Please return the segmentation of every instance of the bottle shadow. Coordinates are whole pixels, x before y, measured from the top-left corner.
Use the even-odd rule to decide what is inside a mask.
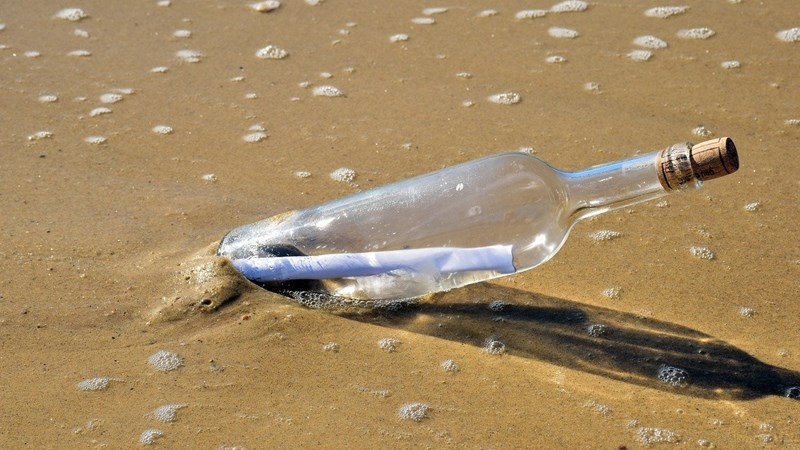
[[[433,302],[426,302],[395,310],[376,310],[366,313],[342,311],[338,314],[354,320],[381,325],[482,347],[493,341],[490,348],[496,351],[504,347],[507,354],[539,360],[624,382],[696,397],[745,400],[774,395],[800,399],[800,373],[764,363],[728,343],[688,327],[604,308],[486,283],[481,283],[441,295]],[[478,299],[468,302],[457,299]]]

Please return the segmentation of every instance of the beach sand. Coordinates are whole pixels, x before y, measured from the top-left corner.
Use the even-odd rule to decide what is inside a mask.
[[[800,23],[796,0],[685,0],[686,11],[664,19],[644,14],[664,2],[595,0],[584,11],[516,19],[519,10],[551,8],[554,1],[447,2],[445,11],[422,11],[437,4],[364,1],[285,2],[276,10],[264,14],[236,1],[48,2],[12,0],[0,7],[0,329],[0,448],[133,448],[148,442],[163,448],[637,448],[649,445],[727,448],[800,448],[800,406],[791,387],[800,385],[800,239],[798,206],[800,130],[800,43],[791,41]],[[401,311],[311,309],[247,283],[214,253],[216,243],[233,227],[493,153],[526,148],[558,168],[576,170],[684,141],[698,142],[716,136],[733,136],[740,151],[741,169],[696,191],[614,212],[578,224],[558,256],[535,270],[445,293]],[[417,402],[429,406],[420,421],[401,418],[402,406]],[[486,98],[507,91],[521,95],[518,105],[493,104]],[[641,48],[632,41],[650,34],[668,43],[666,48]],[[255,54],[270,44],[289,53],[283,59],[262,59]],[[681,39],[679,31],[703,28],[716,32],[706,39]],[[356,171],[352,183],[335,181],[328,174],[342,167]],[[617,239],[596,242],[590,235],[604,229],[621,233]],[[314,96],[319,86],[337,87],[343,97]],[[551,36],[552,26],[578,31],[572,39]],[[710,260],[692,255],[691,247],[706,248],[716,256]],[[634,49],[651,51],[648,61],[631,59]],[[76,12],[55,18],[64,7],[81,8],[86,18]],[[450,359],[460,370],[443,369]]]

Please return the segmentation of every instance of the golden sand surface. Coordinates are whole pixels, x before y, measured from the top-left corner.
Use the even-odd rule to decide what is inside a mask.
[[[791,40],[800,24],[797,0],[684,0],[685,12],[665,18],[648,17],[644,11],[671,2],[593,0],[587,10],[516,19],[520,10],[549,10],[557,0],[428,3],[405,1],[285,1],[271,13],[256,12],[243,1],[209,0],[63,2],[7,0],[0,7],[0,355],[0,448],[133,448],[148,444],[165,448],[551,448],[608,449],[645,447],[800,448],[800,402],[785,395],[800,384],[800,238],[798,209],[800,129],[800,43]],[[573,170],[708,136],[733,136],[740,150],[741,170],[693,192],[615,212],[578,224],[560,254],[539,269],[453,291],[401,311],[316,310],[250,285],[214,254],[215,243],[233,227],[489,154],[526,147],[556,167]],[[164,373],[147,361],[161,350],[179,355],[181,367]],[[401,418],[401,408],[416,401],[429,407],[420,421]],[[632,41],[650,34],[668,43],[666,48],[642,49]],[[493,104],[488,96],[515,91],[522,99],[515,105]],[[289,53],[283,59],[261,59],[255,54],[270,44]],[[343,167],[356,171],[353,183],[333,181],[328,174]],[[65,7],[81,8],[86,17],[76,21],[54,17]],[[708,39],[679,38],[682,30],[702,29],[715,31]],[[619,238],[596,242],[590,235],[601,230],[618,231]],[[503,355],[483,349],[490,336],[503,343]],[[334,86],[343,96],[314,96],[319,86]],[[553,26],[578,32],[572,39],[551,36]],[[692,255],[692,246],[712,251],[712,261]],[[648,60],[632,59],[633,50],[650,50]],[[460,370],[447,372],[441,364],[450,359]]]

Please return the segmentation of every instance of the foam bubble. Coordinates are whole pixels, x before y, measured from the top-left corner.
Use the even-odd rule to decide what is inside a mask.
[[[465,100],[461,103],[463,107],[470,107],[474,106],[474,102],[470,100]]]
[[[506,350],[505,344],[496,337],[493,336],[486,339],[482,348],[483,352],[493,355],[502,355]]]
[[[422,13],[427,16],[441,14],[447,12],[449,9],[446,7],[431,7],[423,9]]]
[[[680,368],[667,365],[661,365],[657,370],[656,376],[659,381],[665,384],[676,387],[684,387],[688,385],[689,375],[687,371]]]
[[[314,88],[312,92],[314,96],[323,97],[344,97],[344,93],[338,88],[330,85],[322,85]]]
[[[794,28],[788,29],[777,32],[775,36],[779,40],[785,42],[800,42],[800,27],[796,27]]]
[[[249,92],[244,95],[245,99],[254,99],[258,98],[258,97],[257,93],[253,92]]]
[[[324,0],[304,0],[306,4],[310,5],[311,6],[316,6],[322,3],[323,3]]]
[[[110,93],[106,93],[101,95],[99,98],[101,102],[107,104],[111,104],[116,103],[123,100],[124,96],[119,93],[112,92]]]
[[[730,60],[728,61],[724,61],[719,65],[724,69],[738,69],[741,67],[741,63],[739,61],[735,60]]]
[[[312,175],[310,172],[306,171],[297,171],[293,173],[295,174],[294,175],[299,178],[308,178],[312,176]]]
[[[409,35],[404,33],[399,33],[391,36],[390,36],[389,40],[394,43],[399,42],[404,42],[409,40]]]
[[[450,359],[443,361],[440,365],[443,370],[447,372],[457,372],[461,369],[460,368],[454,360]]]
[[[262,131],[255,131],[257,132],[250,133],[243,136],[242,139],[246,142],[251,143],[255,143],[267,139],[268,136],[266,132]]]
[[[182,49],[175,53],[176,57],[184,62],[189,63],[199,63],[205,55],[201,52],[196,50],[186,49]]]
[[[469,72],[458,72],[457,74],[456,72],[456,77],[464,79],[471,79],[473,76],[473,74]]]
[[[157,125],[152,128],[153,133],[165,135],[173,133],[174,129],[170,126],[166,125]]]
[[[35,141],[43,139],[47,139],[52,138],[54,134],[50,131],[42,130],[43,131],[38,131],[28,136],[27,139],[30,141]]]
[[[91,144],[95,145],[99,145],[104,144],[107,140],[107,138],[103,136],[97,135],[93,135],[85,138],[84,141]]]
[[[272,59],[276,60],[283,59],[289,56],[289,52],[284,49],[274,45],[267,45],[265,48],[259,49],[256,53],[256,57],[263,59]]]
[[[789,126],[796,126],[800,125],[800,119],[787,119],[785,120],[784,121],[784,125]]]
[[[604,289],[601,294],[605,297],[611,299],[615,299],[619,298],[621,294],[622,288],[618,287],[611,287]]]
[[[51,94],[46,94],[38,97],[38,101],[41,103],[50,103],[57,102],[59,98],[55,95]]]
[[[323,347],[323,350],[331,352],[336,353],[340,351],[340,346],[338,343],[334,342],[329,342],[324,344],[323,343],[322,349]]]
[[[213,173],[206,173],[208,174],[203,174],[201,177],[202,180],[207,182],[209,183],[213,183],[218,181],[218,177]]]
[[[417,402],[413,402],[402,405],[399,409],[398,414],[401,419],[406,420],[412,420],[418,422],[423,420],[426,416],[429,406],[428,404]]]
[[[88,31],[81,29],[77,29],[77,28],[73,31],[73,35],[79,37],[85,38],[89,38],[90,37],[90,33]]]
[[[92,117],[96,117],[98,116],[112,113],[112,109],[105,107],[98,107],[93,109],[92,109],[89,114]]]
[[[704,40],[712,37],[716,34],[714,30],[706,27],[698,27],[700,28],[683,29],[679,30],[676,34],[679,38],[683,39],[694,40]]]
[[[164,350],[161,350],[148,357],[148,363],[161,372],[169,372],[177,369],[183,365],[183,358],[176,353]]]
[[[6,24],[4,23],[0,23],[0,31],[4,31],[6,28]]]
[[[546,10],[538,9],[530,9],[528,10],[523,10],[519,11],[515,14],[515,18],[519,20],[539,18],[546,16],[547,12]]]
[[[784,396],[789,398],[796,399],[800,399],[800,386],[793,386],[786,388],[784,391]]]
[[[477,15],[477,17],[482,18],[492,17],[498,15],[499,13],[497,10],[493,9],[487,9],[480,11]]]
[[[510,91],[506,92],[490,95],[487,100],[496,104],[507,105],[511,105],[519,103],[522,99],[520,93]]]
[[[266,128],[260,123],[252,125],[247,129],[250,131],[266,131]]]
[[[177,417],[177,411],[188,406],[187,404],[169,404],[158,407],[148,415],[158,421],[167,423],[176,421]]]
[[[689,249],[691,255],[697,258],[705,260],[711,260],[715,259],[716,255],[710,248],[703,246],[691,246]]]
[[[600,337],[608,333],[608,326],[604,324],[590,324],[586,329],[587,334],[593,337]]]
[[[397,348],[400,343],[400,341],[394,338],[389,337],[383,338],[378,341],[378,347],[388,352],[396,352]]]
[[[150,445],[156,442],[157,439],[163,436],[163,432],[158,429],[148,429],[144,431],[140,434],[139,442],[143,445]]]
[[[587,2],[579,0],[565,0],[551,7],[550,11],[558,13],[569,12],[579,12],[587,10],[589,6]]]
[[[410,19],[412,20],[410,21],[415,24],[422,25],[431,25],[435,24],[435,19],[431,17],[418,17]]]
[[[668,429],[651,427],[640,427],[637,431],[636,436],[636,440],[645,445],[660,443],[675,443],[680,441],[680,437],[674,432]]]
[[[573,39],[579,36],[579,34],[576,30],[560,27],[551,27],[548,29],[548,33],[551,37],[565,39]]]
[[[178,29],[180,30],[175,30],[173,33],[173,37],[180,38],[190,38],[192,35],[192,31],[185,29]]]
[[[599,83],[595,82],[585,82],[583,86],[584,90],[591,92],[598,93],[602,92],[601,91],[601,87]]]
[[[89,17],[83,9],[77,8],[66,8],[57,12],[54,16],[55,18],[68,21],[75,22],[85,19]]]
[[[703,125],[700,125],[692,129],[692,134],[699,137],[708,137],[710,136],[714,133]]]
[[[505,302],[501,300],[492,300],[488,305],[488,309],[491,311],[496,312],[500,312],[504,310],[507,306],[508,304]]]
[[[660,49],[667,48],[668,46],[667,42],[655,36],[649,35],[637,36],[633,41],[633,44],[640,47],[651,49]]]
[[[654,54],[650,51],[646,50],[633,50],[627,54],[627,57],[634,61],[643,62],[650,60]]]
[[[157,66],[150,69],[151,74],[152,73],[165,73],[169,71],[168,67],[164,66]]]
[[[661,18],[667,18],[676,15],[682,14],[686,12],[689,8],[688,6],[662,6],[658,7],[651,8],[645,11],[644,15],[648,17]]]
[[[281,5],[280,1],[276,0],[268,0],[254,3],[248,5],[252,10],[263,13],[267,13],[278,9]]]
[[[98,377],[94,378],[86,379],[78,383],[77,388],[82,391],[98,391],[107,389],[110,383],[111,379],[107,377]]]
[[[559,64],[564,63],[568,60],[564,57],[559,55],[553,55],[546,57],[545,60],[547,63],[554,64]]]
[[[333,77],[333,75],[329,72],[321,72],[320,75],[321,78],[325,79],[329,79]]]
[[[335,170],[328,175],[332,180],[340,182],[353,182],[356,177],[356,171],[350,168],[343,167]]]
[[[67,53],[67,56],[76,57],[87,57],[91,56],[91,52],[87,50],[83,49],[76,49],[78,50],[74,50]]]
[[[762,203],[758,201],[754,201],[747,203],[744,207],[745,210],[749,212],[754,212],[761,208],[762,207]]]
[[[589,236],[594,242],[609,241],[621,237],[623,234],[620,232],[612,230],[599,230],[590,234]]]
[[[25,57],[30,58],[36,58],[42,55],[41,54],[41,53],[37,51],[33,50],[29,51],[25,51],[23,54]]]
[[[743,317],[750,318],[754,316],[755,312],[753,308],[745,306],[743,306],[738,309],[738,313]]]

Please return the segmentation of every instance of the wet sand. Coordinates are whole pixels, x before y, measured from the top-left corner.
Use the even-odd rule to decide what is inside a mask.
[[[800,137],[799,43],[782,41],[775,34],[800,26],[796,0],[685,1],[688,11],[664,19],[645,16],[654,1],[591,2],[587,10],[516,19],[522,9],[549,9],[555,2],[449,2],[444,13],[424,15],[425,3],[355,1],[287,2],[268,14],[251,10],[244,1],[107,2],[86,0],[73,4],[14,1],[0,7],[0,231],[0,361],[2,365],[0,448],[136,448],[145,430],[161,430],[153,445],[169,448],[636,448],[648,445],[727,448],[800,447],[799,403],[785,391],[800,384],[798,180]],[[560,169],[579,169],[682,141],[702,141],[704,136],[733,136],[740,150],[741,170],[690,194],[681,194],[579,223],[559,255],[539,269],[449,292],[402,311],[310,309],[237,278],[225,261],[213,258],[214,244],[233,227],[474,158],[524,147]],[[183,365],[165,373],[147,362],[160,349],[178,354]],[[421,421],[401,419],[400,408],[415,401],[430,406]],[[62,7],[80,7],[88,16],[76,22],[54,17]],[[668,42],[666,48],[645,49],[631,42],[648,34]],[[182,405],[171,422],[161,422],[151,412],[164,405]],[[255,53],[270,44],[289,52],[284,59],[259,59]],[[515,91],[522,99],[515,105],[493,104],[488,96]],[[716,33],[707,39],[682,39],[678,32],[706,27]],[[328,174],[343,167],[356,171],[352,183],[335,181]],[[605,229],[622,233],[616,240],[595,241],[591,234]],[[343,97],[314,96],[315,86],[339,88]],[[578,31],[572,40],[549,35],[551,26]],[[506,350],[496,355],[481,348],[493,336]],[[650,50],[650,59],[638,62],[627,55],[634,50]],[[692,246],[711,250],[714,260],[693,256]],[[393,352],[377,345],[385,337],[398,340]],[[196,64],[178,56],[181,50],[195,50]],[[457,372],[442,369],[447,359],[459,366]],[[417,17],[432,17],[435,24],[412,23]]]

